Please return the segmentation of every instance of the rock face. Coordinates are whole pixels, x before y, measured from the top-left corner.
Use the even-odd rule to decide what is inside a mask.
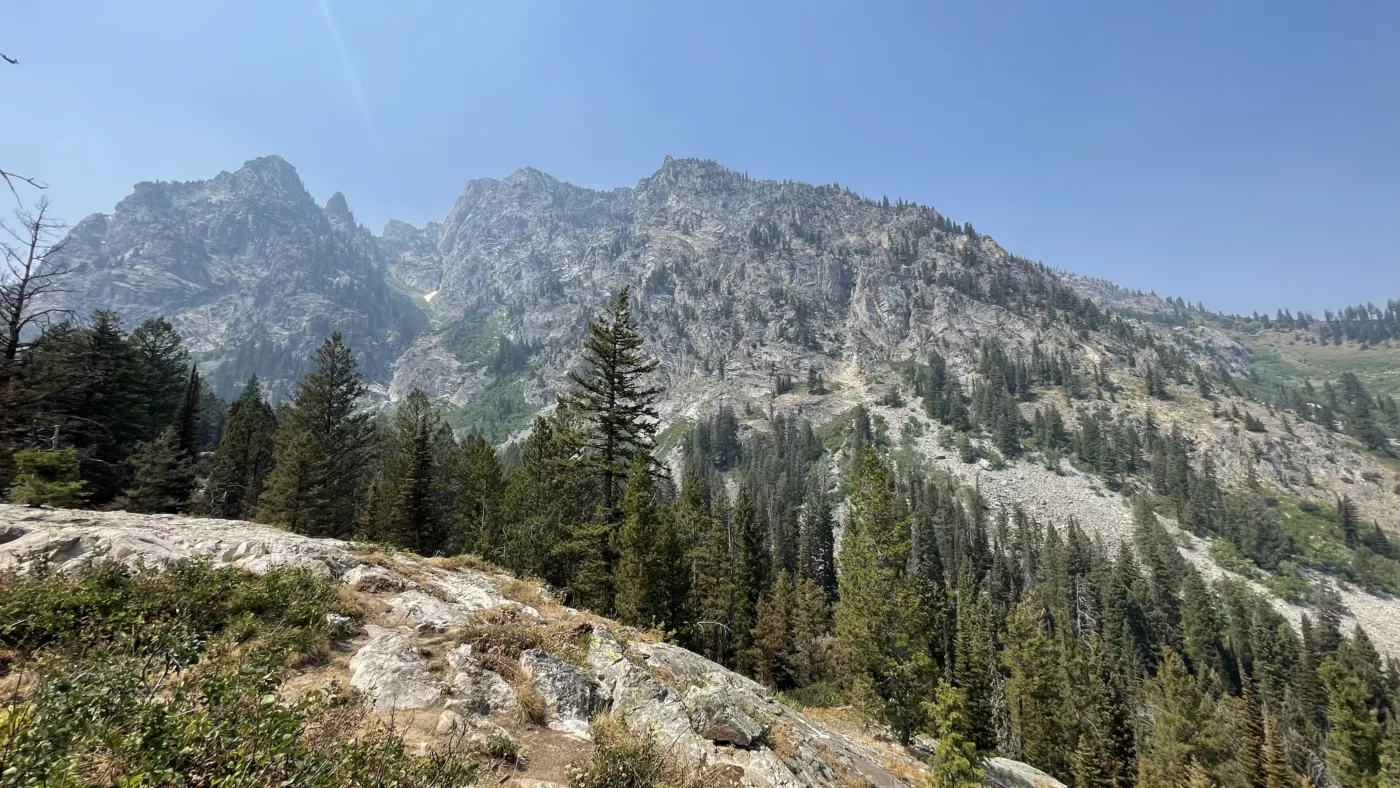
[[[516,693],[504,677],[480,661],[469,646],[394,611],[390,602],[415,589],[442,605],[457,620],[468,622],[490,610],[510,609],[512,620],[540,627],[563,624],[573,631],[592,631],[582,664],[572,664],[562,655],[531,648],[520,656],[519,671],[549,707],[548,729],[529,732],[535,747],[586,748],[591,718],[609,712],[636,732],[661,737],[671,753],[700,767],[721,767],[751,788],[823,787],[868,784],[884,788],[916,786],[922,767],[911,754],[896,747],[860,741],[817,723],[775,701],[763,687],[672,644],[626,641],[614,629],[566,608],[550,608],[557,621],[504,595],[511,578],[473,569],[451,569],[407,556],[387,566],[366,563],[353,545],[334,540],[311,539],[244,522],[62,510],[38,510],[0,505],[0,533],[23,533],[0,546],[0,569],[24,571],[27,561],[48,559],[69,572],[87,561],[112,560],[153,567],[194,559],[261,572],[276,566],[300,566],[341,581],[363,597],[365,609],[386,611],[359,630],[346,627],[341,645],[354,649],[345,681],[363,694],[386,720],[411,724],[415,714],[427,714],[426,735],[483,746],[514,740]],[[988,767],[994,784],[1018,788],[1054,788],[1060,784],[1022,764],[998,761]],[[511,784],[544,785],[527,772]]]
[[[84,316],[96,309],[116,309],[129,329],[147,318],[165,316],[176,326],[201,361],[207,379],[224,395],[253,372],[267,381],[274,395],[285,396],[308,364],[311,351],[333,330],[342,331],[372,381],[389,382],[391,364],[427,323],[410,299],[395,293],[386,282],[384,256],[373,234],[356,224],[343,196],[338,193],[322,209],[309,195],[292,166],[278,156],[252,160],[233,173],[224,172],[207,181],[142,183],[109,214],[88,216],[74,227],[58,263],[74,268],[60,305]]]
[[[589,723],[598,710],[594,685],[580,669],[535,648],[523,653],[519,663],[547,705],[549,728],[587,739]]]
[[[717,688],[704,688],[696,687],[687,693],[684,702],[693,731],[707,740],[720,744],[729,744],[745,748],[749,747],[763,736],[765,730],[757,723],[731,698],[726,690]]]

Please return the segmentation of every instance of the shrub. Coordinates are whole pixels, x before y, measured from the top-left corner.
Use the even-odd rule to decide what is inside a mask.
[[[698,773],[671,756],[665,747],[650,736],[633,734],[623,723],[608,715],[595,718],[591,728],[595,748],[589,760],[569,765],[568,771],[569,784],[573,788],[713,788],[733,784],[720,768]]]
[[[448,749],[411,757],[401,736],[371,728],[367,708],[359,698],[318,691],[289,702],[277,696],[289,661],[327,647],[326,614],[342,608],[333,584],[300,569],[279,569],[260,577],[194,563],[164,571],[133,571],[108,562],[64,578],[37,566],[28,576],[0,575],[0,650],[13,651],[19,674],[9,680],[17,688],[0,711],[0,785],[301,785],[306,786],[471,784],[478,768],[474,757]]]
[[[13,457],[18,472],[7,497],[10,503],[34,506],[43,505],[62,508],[80,506],[86,500],[85,483],[79,476],[79,468],[75,448],[51,451],[27,450],[17,452]]]

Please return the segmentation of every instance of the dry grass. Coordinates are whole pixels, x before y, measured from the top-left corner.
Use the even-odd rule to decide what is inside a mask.
[[[514,684],[516,694],[518,719],[521,724],[533,725],[537,727],[544,727],[548,719],[548,709],[545,700],[535,688],[532,679],[523,672],[518,672]]]
[[[742,771],[726,765],[697,769],[673,753],[654,737],[634,733],[623,723],[610,715],[601,715],[592,722],[591,731],[594,743],[593,754],[585,761],[574,763],[569,768],[569,784],[578,788],[610,788],[625,786],[657,786],[661,788],[738,788],[741,784]]]
[[[404,576],[420,585],[424,592],[444,602],[454,603],[459,600],[439,586],[436,579],[428,569],[418,560],[402,561],[394,555],[378,550],[371,550],[357,553],[357,557],[362,561]]]
[[[525,651],[538,649],[568,663],[580,666],[586,664],[587,650],[587,639],[593,628],[590,622],[541,620],[512,608],[500,608],[481,612],[475,621],[462,629],[458,634],[461,642],[472,644],[474,653],[488,668],[510,676],[518,671],[518,660]]]
[[[435,557],[424,559],[427,563],[435,567],[449,571],[454,571],[464,568],[468,568],[494,575],[508,575],[509,573],[504,569],[475,554],[464,553],[455,556],[445,557]]]

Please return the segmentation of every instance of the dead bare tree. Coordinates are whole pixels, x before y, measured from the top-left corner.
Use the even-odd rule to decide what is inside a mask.
[[[0,393],[8,390],[22,356],[42,340],[43,331],[56,318],[69,317],[70,311],[53,306],[55,297],[65,292],[62,282],[71,272],[71,267],[59,261],[58,256],[64,246],[63,233],[65,225],[50,215],[50,202],[42,197],[32,210],[17,209],[13,222],[0,221],[0,314]]]
[[[0,169],[0,180],[3,180],[12,193],[18,203],[23,204],[16,186],[17,183],[23,183],[40,190],[46,189],[48,185],[35,178],[21,175],[4,169]],[[11,65],[18,65],[19,60],[0,52],[0,60]]]

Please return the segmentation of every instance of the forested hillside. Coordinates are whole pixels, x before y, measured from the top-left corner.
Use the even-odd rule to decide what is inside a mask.
[[[776,412],[763,432],[740,429],[753,415],[728,409],[681,425],[671,473],[657,452],[657,367],[624,291],[590,323],[568,394],[502,457],[479,435],[458,440],[429,396],[416,391],[382,417],[364,409],[366,390],[353,352],[336,333],[324,342],[287,405],[272,409],[253,377],[228,408],[210,395],[173,330],[157,319],[125,333],[114,315],[50,327],[6,367],[9,500],[28,504],[112,506],[145,512],[190,512],[259,520],[299,533],[382,543],[425,555],[473,553],[559,590],[566,602],[642,627],[756,678],[799,706],[850,706],[904,743],[934,732],[942,743],[931,756],[938,786],[977,780],[979,759],[996,754],[1022,759],[1073,785],[1205,785],[1395,785],[1400,735],[1392,710],[1400,675],[1359,626],[1345,631],[1340,601],[1320,585],[1299,630],[1248,582],[1210,579],[1183,558],[1159,507],[1196,532],[1216,536],[1262,570],[1296,558],[1299,544],[1282,529],[1266,491],[1217,489],[1209,465],[1195,466],[1180,430],[1083,418],[1071,429],[1045,395],[1028,423],[1017,406],[1034,386],[1105,386],[1078,378],[1053,357],[1018,358],[987,342],[978,349],[977,385],[965,392],[939,361],[905,366],[886,400],[821,425]],[[1122,544],[1090,536],[1076,519],[1044,523],[1015,506],[994,506],[917,448],[920,429],[947,435],[959,460],[1079,462],[1109,485],[1135,494],[1134,531]],[[1383,529],[1361,524],[1345,500],[1335,513],[1345,549],[1374,556],[1377,586],[1392,583],[1394,549]],[[892,431],[883,415],[900,406],[926,413]],[[810,392],[842,383],[815,372],[804,383]]]

